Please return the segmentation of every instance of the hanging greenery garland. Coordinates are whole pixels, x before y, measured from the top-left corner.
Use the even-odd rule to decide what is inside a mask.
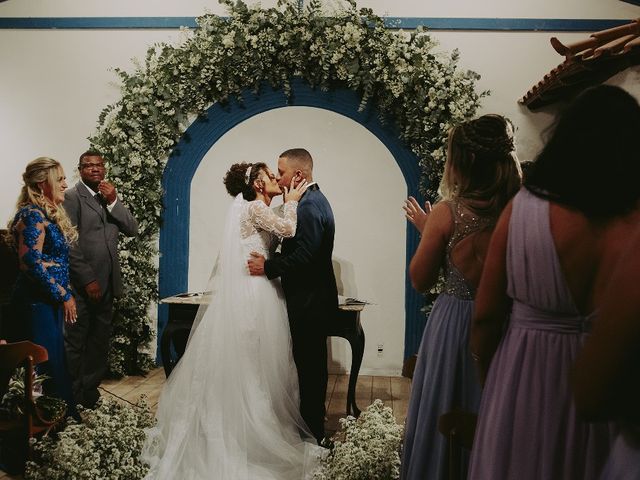
[[[216,102],[223,103],[249,89],[259,94],[265,83],[289,93],[291,80],[297,76],[320,90],[344,88],[356,91],[361,97],[361,107],[370,106],[380,113],[418,157],[424,174],[421,184],[424,193],[433,198],[445,159],[446,136],[450,127],[474,115],[483,94],[474,90],[478,75],[458,68],[458,53],[447,54],[435,52],[436,42],[421,28],[409,34],[387,30],[383,19],[368,9],[358,9],[354,0],[345,0],[344,9],[326,14],[318,0],[311,0],[303,9],[293,0],[280,0],[276,8],[265,9],[229,0],[220,0],[228,7],[229,17],[206,15],[198,18],[199,28],[185,33],[186,38],[178,45],[156,44],[149,49],[145,58],[132,73],[115,69],[121,81],[121,99],[101,112],[97,132],[89,140],[109,161],[109,175],[118,187],[120,196],[139,220],[139,237],[122,240],[120,253],[126,293],[116,304],[115,332],[110,365],[112,373],[122,375],[144,370],[152,366],[151,357],[143,353],[153,338],[148,315],[149,306],[157,299],[157,240],[162,212],[161,178],[169,155],[191,122]]]

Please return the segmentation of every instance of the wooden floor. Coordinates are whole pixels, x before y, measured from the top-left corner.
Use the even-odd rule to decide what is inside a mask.
[[[367,376],[360,375],[358,379],[356,390],[356,403],[362,411],[376,399],[380,399],[388,406],[392,408],[395,418],[399,423],[403,423],[407,412],[410,389],[410,379],[402,377],[389,377]],[[146,395],[149,406],[155,412],[159,396],[165,380],[163,368],[157,368],[145,376],[132,376],[117,380],[109,380],[102,383],[102,395],[107,396],[111,394],[132,402],[136,401],[142,394]],[[327,393],[327,415],[326,430],[328,435],[334,434],[339,425],[338,420],[346,415],[346,403],[348,383],[348,375],[330,375]],[[17,480],[23,478],[18,476],[11,476],[0,471],[0,479],[6,480],[13,479]]]

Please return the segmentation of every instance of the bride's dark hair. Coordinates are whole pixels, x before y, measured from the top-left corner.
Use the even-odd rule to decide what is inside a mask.
[[[223,178],[224,183],[228,193],[234,197],[242,193],[244,200],[251,201],[256,199],[256,192],[253,187],[253,183],[258,177],[261,171],[267,168],[265,163],[260,162],[258,163],[239,163],[232,165]],[[247,179],[247,171],[250,172]]]

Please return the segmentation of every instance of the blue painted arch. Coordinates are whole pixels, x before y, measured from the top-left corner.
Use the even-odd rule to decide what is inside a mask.
[[[275,90],[266,85],[258,95],[246,90],[242,95],[242,103],[234,100],[225,105],[215,104],[209,108],[205,115],[192,123],[174,149],[165,168],[162,181],[164,193],[164,210],[160,235],[159,293],[161,299],[188,290],[190,196],[192,179],[201,161],[214,143],[235,126],[257,114],[273,109],[291,106],[305,106],[326,109],[345,116],[363,125],[385,145],[397,163],[405,180],[409,194],[421,199],[418,189],[420,174],[417,157],[400,139],[392,127],[381,123],[375,111],[369,108],[359,113],[360,96],[348,89],[325,91],[314,89],[301,80],[295,79],[292,83],[292,93],[288,99],[282,90]],[[405,358],[417,352],[425,320],[422,311],[423,297],[412,288],[407,274],[405,278]],[[420,238],[414,228],[407,224],[406,237],[406,257],[407,267]],[[158,313],[158,331],[160,335],[166,323],[168,311],[166,305],[160,305]]]

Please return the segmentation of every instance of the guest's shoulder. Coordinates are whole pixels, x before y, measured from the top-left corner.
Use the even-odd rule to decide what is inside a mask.
[[[21,222],[25,225],[33,225],[45,222],[46,214],[42,208],[37,205],[33,204],[28,204],[19,208],[14,217],[14,224]]]
[[[68,188],[65,192],[65,198],[63,204],[64,205],[68,206],[70,202],[75,202],[77,203],[79,201],[80,195],[78,184],[77,184],[72,187]]]
[[[79,193],[79,188],[80,184],[78,183],[76,183],[76,184],[69,188],[65,191],[65,196],[68,195],[72,195],[77,196]]]

